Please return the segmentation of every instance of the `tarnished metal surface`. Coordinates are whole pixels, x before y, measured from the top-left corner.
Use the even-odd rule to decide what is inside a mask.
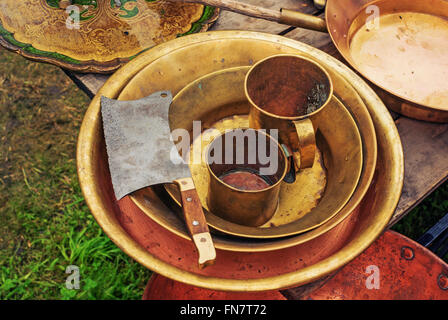
[[[163,183],[170,183],[177,179],[191,176],[189,168],[180,157],[171,152],[175,146],[171,139],[171,133],[168,119],[169,109],[172,99],[172,94],[168,91],[160,91],[142,99],[130,101],[119,101],[105,97],[101,97],[101,106],[104,132],[113,187],[118,200],[132,192],[151,185]]]
[[[212,41],[202,44],[201,49],[196,52],[189,50],[190,45],[171,51],[169,55],[154,61],[137,74],[121,92],[120,99],[134,99],[150,88],[161,88],[168,86],[174,86],[180,90],[184,90],[178,84],[179,78],[178,74],[179,70],[171,67],[171,61],[191,61],[191,63],[182,63],[182,78],[185,82],[197,79],[196,72],[200,75],[234,66],[250,64],[267,56],[282,53],[299,53],[313,59],[317,57],[302,51],[298,51],[286,45],[274,46],[270,43],[249,39],[240,42],[236,39],[232,39],[230,44],[224,41]],[[254,252],[274,250],[293,246],[313,239],[332,229],[345,219],[359,204],[372,180],[377,158],[377,142],[372,120],[365,104],[354,88],[331,65],[321,60],[332,79],[335,90],[335,96],[340,99],[356,120],[363,142],[363,166],[360,180],[355,192],[346,206],[330,220],[319,227],[310,231],[291,237],[266,241],[249,242],[234,238],[227,238],[215,237],[215,243],[218,248],[225,250]],[[230,119],[225,117],[239,113],[243,110],[249,110],[248,104],[243,93],[236,95],[238,101],[228,101],[229,97],[228,92],[239,93],[244,84],[234,80],[226,83],[227,91],[213,90],[218,93],[214,96],[204,95],[210,105],[225,106],[217,109],[207,115],[203,115],[204,109],[196,105],[188,108],[178,108],[175,117],[170,117],[170,124],[172,128],[189,126],[192,119],[202,119],[204,127],[216,126],[224,129],[227,121],[231,120],[236,126],[241,127],[247,126],[247,119],[239,116],[234,116]],[[153,201],[151,201],[150,209],[157,214],[150,217],[182,238],[188,239],[184,225],[173,213],[166,213],[153,207]],[[152,199],[151,190],[144,189],[135,193],[130,197],[134,200],[138,197]],[[318,179],[320,173],[319,166],[315,165],[312,170],[312,177]],[[231,57],[226,59],[220,58],[226,49],[231,47]],[[200,62],[195,57],[200,53],[202,62],[200,71],[194,67]],[[308,206],[313,208],[312,199],[308,199]],[[198,84],[195,93],[199,95],[201,91]],[[282,222],[284,216],[288,217],[286,210],[282,213]],[[291,214],[289,222],[296,219]],[[299,175],[300,180],[310,182]],[[214,122],[223,118],[223,123]],[[314,194],[321,191],[315,188]],[[177,106],[173,103],[171,111]],[[331,121],[331,117],[322,118]],[[320,157],[315,160],[322,162]],[[332,126],[322,126],[330,129]],[[319,182],[316,186],[323,185]]]
[[[296,171],[313,166],[316,152],[316,137],[315,132],[317,127],[313,124],[314,117],[323,112],[332,99],[334,89],[330,75],[318,62],[299,55],[275,55],[257,62],[248,72],[246,76],[244,86],[246,97],[250,104],[249,122],[251,127],[259,129],[279,129],[279,140],[288,146],[293,156]]]
[[[237,225],[256,227],[263,225],[272,218],[279,206],[279,195],[287,169],[287,158],[282,148],[277,141],[264,132],[246,128],[246,132],[252,132],[255,139],[251,142],[247,139],[242,139],[240,147],[236,145],[234,132],[228,130],[217,137],[209,144],[206,150],[206,165],[207,171],[202,171],[197,177],[209,176],[208,193],[206,200],[211,212],[220,217],[225,221],[229,221]],[[262,172],[267,167],[260,160],[263,152],[259,146],[263,143],[265,151],[269,149],[271,154],[269,158],[272,172],[263,176],[266,180],[261,179],[260,175],[253,175],[264,182],[264,187],[257,189],[241,189],[229,184],[227,179],[223,180],[222,176],[229,172],[234,171],[233,176],[235,180],[253,181],[250,176],[241,176],[245,171],[241,172],[241,167],[253,170],[252,172]],[[242,164],[234,163],[225,163],[225,157],[233,157],[241,146],[245,147],[242,153],[244,160]],[[222,150],[221,157],[215,162],[209,159],[209,150]],[[256,156],[253,162],[249,161],[251,149]],[[232,141],[232,148],[227,147],[229,141]]]

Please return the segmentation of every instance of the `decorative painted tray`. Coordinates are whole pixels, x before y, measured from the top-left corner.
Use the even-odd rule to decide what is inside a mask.
[[[112,72],[142,52],[156,45],[184,35],[205,31],[218,18],[219,10],[212,7],[189,3],[173,3],[161,0],[30,0],[26,1],[2,0],[0,4],[0,44],[6,48],[16,52],[30,59],[54,64],[74,71],[106,73]]]

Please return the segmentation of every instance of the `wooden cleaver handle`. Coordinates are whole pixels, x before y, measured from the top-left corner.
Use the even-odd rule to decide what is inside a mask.
[[[189,178],[179,179],[175,181],[179,187],[181,195],[182,208],[187,227],[199,254],[199,264],[200,268],[203,268],[214,263],[216,257],[216,253],[203,210],[202,206],[193,182],[192,177]]]

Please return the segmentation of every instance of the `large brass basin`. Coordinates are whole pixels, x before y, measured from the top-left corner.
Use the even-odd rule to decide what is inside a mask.
[[[78,173],[84,195],[93,215],[106,233],[123,251],[146,267],[169,278],[196,286],[225,291],[265,291],[302,285],[321,278],[339,269],[360,254],[381,234],[391,217],[400,197],[403,180],[403,156],[401,142],[393,121],[384,105],[372,89],[351,70],[335,59],[316,49],[296,41],[273,35],[242,31],[225,31],[208,33],[180,38],[154,48],[129,63],[112,76],[93,100],[85,116],[79,137],[77,153]],[[174,234],[156,223],[139,210],[128,197],[117,203],[113,196],[108,168],[101,123],[99,99],[102,94],[111,98],[127,99],[121,92],[151,61],[169,58],[169,53],[183,46],[189,46],[196,59],[192,60],[185,56],[179,61],[171,61],[169,66],[179,72],[179,77],[167,88],[175,94],[185,85],[200,76],[223,68],[237,66],[231,63],[245,54],[249,64],[262,58],[266,53],[256,49],[257,44],[270,47],[279,54],[283,51],[296,52],[313,56],[342,76],[356,89],[369,110],[377,133],[378,149],[378,158],[375,177],[372,185],[358,208],[344,220],[322,235],[299,245],[274,251],[250,253],[218,250],[216,264],[203,270],[198,269],[195,259],[194,247],[190,241]],[[134,88],[143,95],[148,91],[157,91],[157,84],[142,81],[140,86]],[[227,49],[216,52],[211,49],[202,52],[200,48],[213,47],[217,44],[223,44]],[[165,69],[158,69],[159,83],[163,83]],[[162,208],[163,203],[154,196],[154,206]],[[234,50],[239,44],[245,50]]]

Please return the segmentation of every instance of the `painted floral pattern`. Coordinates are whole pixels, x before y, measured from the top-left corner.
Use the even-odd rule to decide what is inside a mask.
[[[105,3],[109,2],[110,7],[113,11],[117,11],[120,18],[131,18],[135,17],[139,14],[140,10],[137,3],[137,0],[106,0]],[[85,21],[94,18],[97,13],[98,9],[98,1],[102,0],[72,0],[72,5],[77,5],[80,9],[80,21]],[[48,6],[53,7],[51,8],[59,9],[61,0],[45,0]],[[153,2],[157,2],[159,0],[144,0],[149,3]]]

